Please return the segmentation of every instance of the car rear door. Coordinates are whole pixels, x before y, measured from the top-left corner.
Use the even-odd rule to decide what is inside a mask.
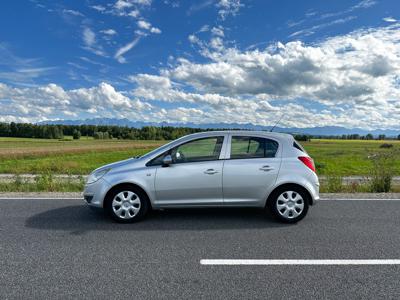
[[[264,203],[267,194],[274,185],[278,175],[281,163],[280,152],[281,154],[281,146],[278,141],[271,138],[262,137],[243,134],[231,134],[229,138],[227,157],[224,164],[223,175],[223,186],[224,204],[229,205],[251,205],[258,206]]]

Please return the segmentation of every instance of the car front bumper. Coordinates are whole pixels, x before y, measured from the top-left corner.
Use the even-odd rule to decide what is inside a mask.
[[[110,185],[107,181],[102,178],[97,181],[93,183],[85,185],[83,193],[83,196],[87,204],[94,207],[103,207],[103,205],[104,199],[111,186]]]

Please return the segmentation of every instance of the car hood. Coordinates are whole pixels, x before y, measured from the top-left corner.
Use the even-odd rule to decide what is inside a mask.
[[[98,171],[111,168],[112,169],[120,168],[126,166],[126,165],[130,165],[139,160],[136,158],[130,158],[125,160],[119,161],[102,166],[94,171]]]

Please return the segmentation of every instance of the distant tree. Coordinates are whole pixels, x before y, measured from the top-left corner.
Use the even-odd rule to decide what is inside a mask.
[[[400,133],[397,137],[398,140],[400,140]]]
[[[101,132],[96,131],[95,133],[94,131],[94,136],[93,134],[94,139],[103,139],[103,133]]]
[[[56,139],[62,139],[63,137],[63,132],[61,128],[57,126],[50,126],[50,131],[49,129],[51,137],[51,138]]]
[[[310,139],[311,138],[307,135],[295,135],[295,139],[298,141],[309,141]]]
[[[73,134],[73,139],[77,140],[80,139],[81,135],[81,132],[79,131],[80,130],[74,129]]]
[[[18,131],[17,124],[13,122],[11,122],[10,127],[10,136],[15,137],[19,136],[18,135]]]
[[[380,134],[378,137],[379,140],[384,140],[386,138],[385,134]]]
[[[369,132],[366,136],[367,141],[368,140],[372,140],[373,139],[373,135],[370,133]]]

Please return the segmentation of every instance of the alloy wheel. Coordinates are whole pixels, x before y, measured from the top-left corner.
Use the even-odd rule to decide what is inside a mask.
[[[116,215],[117,216],[122,219],[131,219],[135,217],[138,213],[141,207],[141,203],[140,199],[137,194],[131,191],[122,191],[115,196],[112,202],[112,207],[113,211]]]
[[[293,191],[284,191],[278,198],[276,202],[276,207],[279,214],[283,217],[287,219],[292,219],[298,217],[303,212],[304,208],[304,200],[301,195],[297,192]]]

